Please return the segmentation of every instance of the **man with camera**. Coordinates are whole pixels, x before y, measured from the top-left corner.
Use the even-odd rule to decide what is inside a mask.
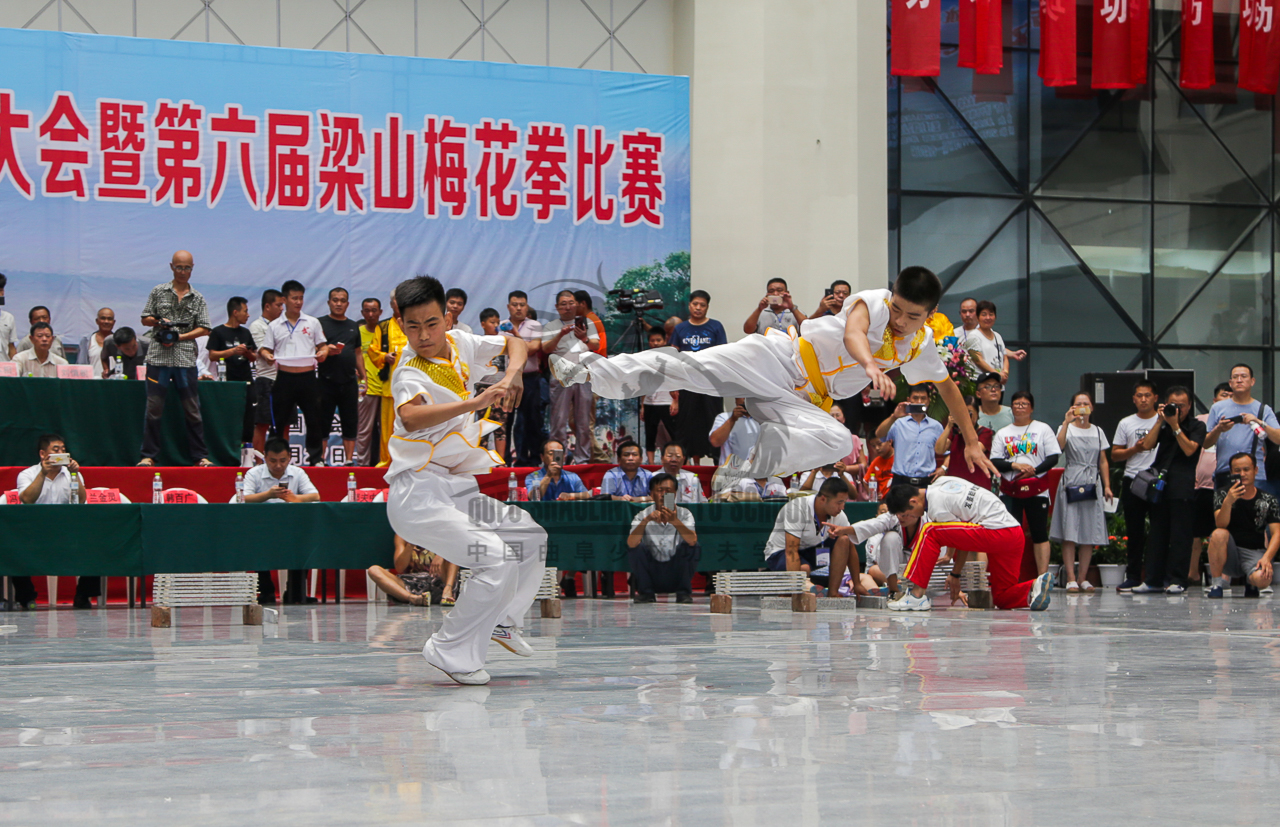
[[[676,603],[692,603],[692,581],[700,555],[694,519],[689,510],[676,504],[677,480],[663,471],[651,476],[648,490],[654,503],[634,516],[627,539],[635,603],[654,603],[657,593],[676,593]]]
[[[303,469],[291,466],[291,453],[288,441],[280,437],[271,437],[265,444],[265,462],[248,470],[244,478],[244,503],[296,503],[317,502],[320,498],[318,491]],[[285,604],[293,603],[314,602],[313,598],[306,598],[306,570],[290,570],[288,586],[284,598]],[[259,601],[267,606],[275,603],[275,588],[269,572],[259,572]]]
[[[591,455],[591,410],[594,400],[589,382],[568,386],[553,381],[550,385],[550,437],[565,446],[569,435],[571,414],[574,422],[574,446],[571,460],[580,464],[589,462]],[[556,308],[559,319],[547,321],[542,327],[542,352],[563,357],[574,351],[593,351],[599,341],[595,326],[578,313],[578,303],[572,290],[562,290],[556,296]]]
[[[562,469],[566,453],[563,443],[553,438],[547,440],[544,444],[542,452],[543,465],[526,476],[524,485],[531,501],[562,501],[590,499],[591,493],[576,473]]]
[[[1213,404],[1206,419],[1206,426],[1209,430],[1204,441],[1204,448],[1217,448],[1217,464],[1215,470],[1215,489],[1224,487],[1229,471],[1228,462],[1236,453],[1247,453],[1254,457],[1256,464],[1256,487],[1274,496],[1280,496],[1280,489],[1268,478],[1266,470],[1266,441],[1280,445],[1280,422],[1271,408],[1252,397],[1251,391],[1256,382],[1251,366],[1241,363],[1232,367],[1229,382],[1232,394],[1231,398]]]
[[[161,421],[169,389],[176,388],[180,394],[186,419],[189,450],[192,460],[200,466],[211,466],[205,445],[198,391],[197,350],[195,340],[210,333],[211,325],[204,296],[190,285],[194,257],[188,251],[178,250],[170,262],[172,280],[153,287],[142,312],[141,325],[154,329],[150,334],[152,345],[147,352],[147,403],[140,465],[152,466],[160,452]]]
[[[25,505],[40,504],[66,504],[72,502],[82,504],[86,501],[87,490],[79,465],[69,453],[65,441],[60,435],[51,433],[40,436],[38,443],[39,463],[19,472],[16,485],[21,503]],[[73,606],[78,609],[91,609],[91,599],[99,596],[101,580],[99,576],[82,576],[78,578]],[[14,581],[16,602],[25,608],[35,601],[36,593],[30,577],[15,577]],[[71,474],[79,475],[77,491],[73,502]]]
[[[926,415],[930,394],[928,385],[915,385],[910,389],[907,401],[898,404],[893,413],[878,426],[875,435],[883,441],[892,445],[894,453],[893,484],[908,484],[918,488],[927,486],[938,475],[935,446],[944,429],[942,424]]]
[[[757,307],[744,322],[743,332],[748,335],[755,333],[765,334],[770,328],[786,334],[792,326],[799,330],[800,325],[807,317],[795,307],[785,279],[774,277],[767,282],[766,296],[761,299]]]
[[[1165,593],[1178,596],[1186,591],[1194,523],[1195,473],[1206,432],[1205,425],[1192,415],[1191,394],[1184,386],[1173,386],[1168,389],[1157,423],[1138,443],[1142,451],[1157,449],[1151,469],[1159,476],[1147,486],[1146,500],[1151,504],[1150,525],[1146,549],[1144,582],[1131,590],[1133,594]]]
[[[1227,486],[1218,488],[1215,494],[1215,529],[1209,539],[1208,554],[1212,581],[1206,597],[1218,599],[1232,595],[1231,577],[1246,577],[1245,597],[1260,597],[1260,589],[1269,589],[1275,579],[1274,559],[1280,547],[1280,504],[1274,496],[1256,488],[1256,476],[1259,469],[1253,456],[1242,452],[1230,457]]]

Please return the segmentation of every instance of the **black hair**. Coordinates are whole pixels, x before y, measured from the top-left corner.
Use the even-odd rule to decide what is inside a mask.
[[[332,299],[334,292],[342,292],[347,295],[349,301],[350,292],[346,288],[340,286],[332,288],[328,291],[327,298]]]
[[[263,308],[273,304],[284,295],[280,291],[273,289],[268,289],[263,292],[261,304]]]
[[[28,317],[29,322],[30,322],[35,313],[40,310],[44,310],[45,312],[50,314],[51,318],[51,313],[47,307],[42,305],[38,305],[33,307],[29,310]]]
[[[665,342],[667,337],[665,329],[659,326],[655,326],[650,328],[646,335],[647,337],[651,337],[655,335],[661,336]]]
[[[446,301],[453,298],[460,298],[465,306],[468,301],[468,295],[463,289],[455,287],[456,288],[451,288],[446,291]]]
[[[942,291],[941,282],[931,270],[918,266],[911,266],[903,269],[895,281],[892,292],[906,301],[920,306],[930,311],[936,308],[941,297]]]
[[[1215,396],[1222,392],[1234,393],[1229,383],[1224,382],[1216,385],[1213,390],[1213,396]]]
[[[993,301],[985,300],[978,301],[976,311],[979,315],[985,311],[989,311],[994,315],[998,315],[997,308]]]
[[[696,299],[701,299],[705,301],[709,304],[711,300],[710,294],[704,290],[695,290],[690,295],[689,301],[691,302]]]
[[[126,345],[136,340],[136,332],[131,328],[126,326],[116,329],[112,335],[112,339],[117,346],[121,346]]]
[[[1035,400],[1033,394],[1030,392],[1025,390],[1021,390],[1014,393],[1011,398],[1011,403],[1021,399],[1026,399],[1034,410],[1035,404]]]
[[[910,507],[910,500],[919,495],[920,489],[915,486],[907,484],[896,484],[890,488],[883,501],[890,513],[895,515],[905,513]]]
[[[911,394],[919,392],[924,393],[927,397],[932,398],[932,391],[931,386],[927,383],[920,383],[915,385],[911,385],[908,389],[908,399]]]
[[[290,293],[295,292],[301,292],[305,294],[306,287],[296,280],[291,279],[284,282],[281,289],[281,294],[287,298]]]
[[[575,300],[585,305],[589,311],[593,309],[593,303],[590,294],[585,290],[574,291]]]
[[[961,307],[965,303],[971,301],[977,305],[979,300],[975,297],[969,296],[961,300],[960,305]]]
[[[565,449],[564,441],[552,437],[544,440],[543,441],[540,448],[540,454],[545,453],[549,444],[554,443],[560,446],[562,450]]]
[[[281,437],[273,437],[266,441],[264,447],[264,455],[283,452],[290,453],[290,443],[285,439]]]
[[[39,330],[48,329],[52,334],[52,326],[47,322],[40,321],[33,324],[30,329],[29,334],[30,338],[34,338],[34,334]]]
[[[1136,394],[1140,388],[1146,388],[1154,394],[1156,389],[1153,382],[1144,378],[1145,379],[1140,379],[1133,385],[1133,393]]]
[[[651,495],[659,484],[667,482],[671,482],[678,485],[676,478],[665,472],[657,472],[652,475],[649,481],[648,489]]]
[[[623,451],[631,447],[635,448],[641,452],[641,456],[643,457],[643,452],[638,443],[628,437],[618,444],[616,448],[616,456],[620,462]]]
[[[371,302],[376,303],[381,310],[382,306],[379,298],[373,297],[362,299],[361,306],[363,307],[364,304]]]
[[[1257,462],[1255,457],[1249,452],[1237,452],[1230,457],[1228,464],[1228,468],[1230,468],[1234,461],[1240,458],[1247,458],[1256,469],[1257,465]]]
[[[852,286],[846,281],[842,279],[837,279],[831,283],[830,288],[834,291],[837,285],[842,285],[849,289],[852,293]]]
[[[56,433],[44,433],[38,439],[38,450],[46,450],[53,442],[58,441],[65,443],[65,439],[60,435]]]
[[[1093,394],[1086,390],[1078,390],[1072,394],[1071,401],[1073,405],[1077,397],[1081,395],[1085,395],[1091,408],[1095,406]]]
[[[687,458],[688,454],[682,443],[672,440],[664,445],[662,449],[663,454],[669,448],[673,446],[681,450],[682,456]]]
[[[246,298],[239,296],[234,296],[228,300],[226,307],[229,316],[236,311],[243,305],[247,306],[248,302]]]
[[[1249,365],[1245,363],[1238,363],[1233,365],[1228,374],[1235,372],[1233,371],[1237,368],[1244,368],[1248,370],[1251,378],[1255,376],[1253,368]]]
[[[482,322],[489,318],[500,318],[499,312],[493,308],[489,307],[484,309],[480,312],[479,318]]]
[[[7,285],[7,277],[2,273],[0,273],[0,290],[4,290]]]
[[[1172,385],[1165,392],[1166,404],[1170,398],[1175,395],[1186,395],[1190,401],[1192,394],[1187,387],[1180,385]]]
[[[509,303],[512,299],[524,299],[527,303],[527,295],[524,291],[518,290],[512,290],[508,295],[508,299]]]
[[[846,494],[850,493],[850,487],[847,481],[840,476],[833,476],[825,480],[819,488],[817,495],[832,498],[842,494]]]
[[[573,298],[576,303],[577,299],[573,291],[566,289],[559,291],[556,295],[556,303],[558,304],[560,298],[567,295],[571,298]]]
[[[397,306],[402,317],[413,307],[435,302],[443,313],[445,305],[445,290],[439,281],[431,276],[421,275],[401,282],[395,289],[394,293]]]
[[[766,283],[766,288],[776,283],[781,283],[784,287],[784,289],[789,289],[788,285],[785,279],[780,277],[774,277],[769,279]]]

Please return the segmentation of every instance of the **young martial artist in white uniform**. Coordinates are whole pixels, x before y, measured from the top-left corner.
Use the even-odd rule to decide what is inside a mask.
[[[419,277],[402,282],[395,290],[398,317],[415,357],[397,366],[390,382],[396,417],[389,446],[387,513],[393,529],[401,537],[473,572],[456,604],[423,648],[423,658],[461,684],[485,684],[491,679],[484,667],[491,639],[517,655],[530,656],[534,652],[519,632],[521,621],[532,604],[542,577],[548,535],[525,511],[481,494],[474,475],[487,472],[502,459],[481,446],[483,437],[499,424],[475,418],[474,413],[500,403],[508,412],[519,402],[526,349],[518,337],[480,336],[446,328],[444,289],[435,278]],[[474,383],[496,372],[491,360],[505,352],[509,360],[504,378],[477,395]]]
[[[892,290],[868,290],[848,296],[839,313],[804,321],[799,335],[775,330],[703,351],[682,353],[668,347],[604,358],[594,354],[551,358],[552,372],[563,385],[590,381],[595,395],[620,400],[665,391],[687,390],[727,397],[744,397],[749,414],[760,423],[759,441],[740,473],[746,478],[783,476],[843,460],[853,450],[850,431],[827,413],[835,399],[853,398],[871,383],[888,399],[896,397],[896,386],[884,371],[898,367],[908,383],[934,382],[965,437],[967,463],[996,473],[978,441],[961,394],[939,358],[931,329],[925,326],[941,297],[941,285],[935,274],[921,266],[903,269]]]

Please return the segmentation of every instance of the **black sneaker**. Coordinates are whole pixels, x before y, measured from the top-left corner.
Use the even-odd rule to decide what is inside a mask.
[[[637,604],[648,603],[656,603],[656,595],[652,593],[636,593],[633,599],[633,603]]]
[[[693,597],[691,592],[679,592],[676,596],[676,603],[681,604],[691,604],[694,602]]]
[[[1141,580],[1125,579],[1117,588],[1117,593],[1132,593],[1134,589],[1142,584]]]
[[[93,607],[92,600],[86,596],[80,595],[75,595],[73,602],[73,609],[92,609]]]
[[[1251,584],[1246,583],[1244,590],[1244,597],[1249,598],[1260,598],[1260,593],[1259,588]]]

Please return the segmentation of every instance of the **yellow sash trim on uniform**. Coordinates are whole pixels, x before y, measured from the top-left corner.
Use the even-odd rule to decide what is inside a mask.
[[[418,356],[405,363],[410,367],[420,370],[439,386],[456,394],[461,399],[467,399],[470,395],[465,384],[469,371],[466,365],[453,361],[449,364],[429,361]]]
[[[812,389],[808,394],[811,402],[818,407],[825,411],[830,411],[834,401],[830,395],[820,367],[817,355],[812,345],[803,338],[798,338],[797,343],[803,366]]]

